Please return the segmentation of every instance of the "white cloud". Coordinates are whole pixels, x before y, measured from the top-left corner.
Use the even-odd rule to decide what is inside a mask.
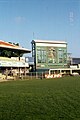
[[[74,12],[72,11],[70,12],[69,13],[69,21],[72,26],[74,23]]]
[[[18,17],[15,17],[15,22],[17,23],[21,23],[25,21],[25,17],[20,16],[16,16]]]

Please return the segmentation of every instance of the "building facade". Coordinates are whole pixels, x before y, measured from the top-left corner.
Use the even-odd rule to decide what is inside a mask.
[[[47,40],[49,41],[43,40],[32,40],[31,45],[32,43],[32,57],[34,57],[34,70],[36,71],[45,70],[45,71],[51,68],[62,68],[67,67],[67,43],[64,41],[51,41]]]
[[[71,60],[71,64],[75,65],[76,63],[76,65],[80,64],[80,58],[72,58]]]

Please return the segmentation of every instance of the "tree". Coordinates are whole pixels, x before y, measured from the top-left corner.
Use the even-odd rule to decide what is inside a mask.
[[[21,53],[18,51],[11,50],[9,49],[10,50],[5,49],[1,49],[0,52],[0,56],[7,57],[22,57],[23,55],[23,53]],[[13,45],[19,46],[19,43],[15,43],[9,42],[11,44],[15,44]]]

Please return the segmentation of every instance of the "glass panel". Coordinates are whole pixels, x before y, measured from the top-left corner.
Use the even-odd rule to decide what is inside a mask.
[[[40,63],[46,63],[46,50],[42,49],[39,49],[38,47],[37,52],[37,62]]]
[[[59,62],[59,63],[63,63],[63,52],[64,51],[60,50],[58,52],[58,56],[59,60],[58,58]]]

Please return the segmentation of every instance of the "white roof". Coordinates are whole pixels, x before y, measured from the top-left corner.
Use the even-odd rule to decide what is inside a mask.
[[[67,42],[66,41],[62,41],[52,40],[32,40],[32,42],[41,43],[52,43],[57,44],[55,43],[59,44],[59,43],[63,44],[67,44]]]

